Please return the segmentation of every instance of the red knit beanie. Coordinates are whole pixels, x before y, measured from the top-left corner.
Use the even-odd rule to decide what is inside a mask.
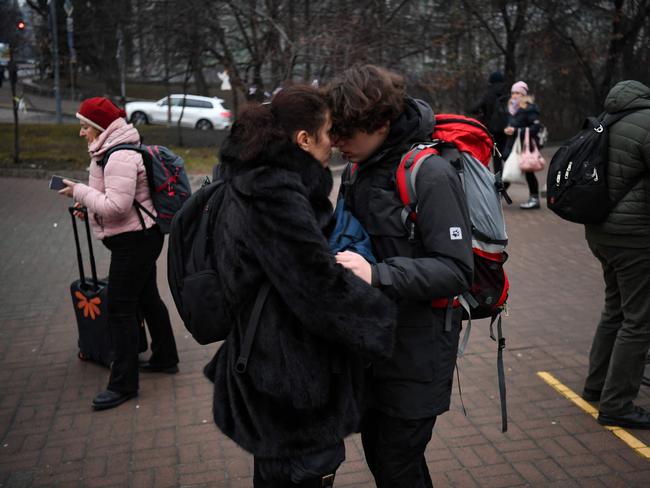
[[[94,97],[83,101],[80,106],[79,110],[76,114],[76,117],[91,126],[102,132],[115,120],[122,117],[126,117],[125,111],[117,107],[108,99],[104,97]]]

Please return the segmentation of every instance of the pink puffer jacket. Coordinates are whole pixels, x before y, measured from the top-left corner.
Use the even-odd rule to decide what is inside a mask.
[[[137,129],[120,117],[114,121],[88,146],[91,160],[88,185],[76,184],[74,188],[74,200],[87,207],[89,212],[91,225],[96,236],[99,240],[122,233],[142,230],[142,225],[133,204],[135,199],[156,216],[146,178],[146,172],[141,155],[135,151],[123,150],[113,153],[103,169],[98,163],[109,148],[119,144],[138,144],[141,139]],[[142,211],[146,228],[153,226],[156,222]]]

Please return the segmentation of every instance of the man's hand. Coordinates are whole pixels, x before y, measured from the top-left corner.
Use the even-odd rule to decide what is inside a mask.
[[[367,283],[371,285],[372,277],[372,269],[370,263],[364,259],[361,255],[350,251],[344,251],[336,254],[335,258],[337,263],[348,269]]]
[[[505,134],[510,135],[514,134],[515,129],[514,128],[514,127],[509,126],[505,128],[504,131]]]
[[[73,197],[74,189],[75,184],[76,186],[76,182],[70,181],[72,180],[63,179],[63,183],[67,186],[57,193],[67,196],[71,198]]]

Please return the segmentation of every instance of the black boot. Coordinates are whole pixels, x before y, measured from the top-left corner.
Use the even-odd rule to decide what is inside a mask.
[[[95,410],[101,410],[113,408],[118,406],[132,398],[137,397],[137,392],[118,392],[110,390],[106,390],[96,395],[92,402],[92,405]]]

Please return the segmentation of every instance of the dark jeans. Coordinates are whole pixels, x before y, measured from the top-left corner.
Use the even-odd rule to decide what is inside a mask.
[[[377,410],[368,410],[364,416],[361,432],[364,451],[367,463],[375,479],[377,488],[429,488],[433,487],[424,455],[424,451],[431,438],[436,417],[413,420],[391,417]]]
[[[345,458],[345,447],[342,440],[340,443],[324,450],[291,458],[264,458],[254,457],[254,488],[325,488],[333,485],[334,474]]]
[[[644,364],[650,345],[650,249],[621,248],[588,243],[591,250],[601,263],[605,282],[605,303],[592,345],[589,360],[589,372],[584,386],[587,390],[602,391],[599,408],[600,412],[612,415],[628,413],[633,409],[633,401],[638,394],[644,371]]]
[[[138,307],[143,311],[151,337],[151,363],[163,366],[172,366],[178,363],[178,356],[168,311],[159,294],[156,282],[156,261],[162,249],[164,238],[157,226],[145,231],[129,232],[105,238],[102,243],[111,251],[108,291],[108,319],[113,357],[109,382],[107,389],[114,391],[129,393],[138,391],[138,351],[139,325],[137,319]]]

